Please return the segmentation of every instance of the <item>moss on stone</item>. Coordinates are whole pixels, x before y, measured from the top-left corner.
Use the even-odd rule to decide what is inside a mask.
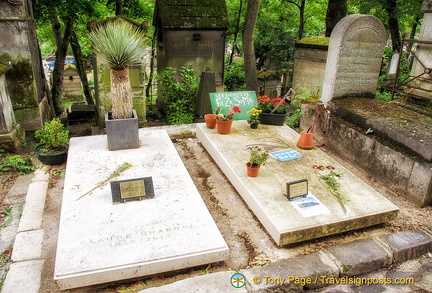
[[[225,29],[229,27],[229,20],[225,1],[221,0],[158,0],[156,6],[155,19],[160,20],[160,25],[164,28],[212,29],[224,28]]]
[[[309,36],[311,37],[307,37],[300,40],[296,43],[296,46],[302,47],[313,48],[324,49],[328,49],[330,39],[329,37],[325,37]]]
[[[10,69],[8,66],[2,63],[0,63],[0,75],[3,74]]]

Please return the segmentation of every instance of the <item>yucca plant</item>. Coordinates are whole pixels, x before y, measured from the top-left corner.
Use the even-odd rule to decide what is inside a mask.
[[[129,77],[129,66],[143,58],[145,54],[144,32],[141,28],[126,21],[122,20],[116,20],[99,26],[89,34],[93,43],[93,47],[96,54],[100,55],[108,64],[110,68],[110,72],[112,107],[112,119],[124,119],[132,117],[132,92]]]

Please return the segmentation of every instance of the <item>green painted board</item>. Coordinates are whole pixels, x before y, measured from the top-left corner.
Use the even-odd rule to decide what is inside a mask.
[[[257,106],[257,99],[255,91],[237,91],[235,92],[223,92],[209,93],[210,97],[213,114],[219,106],[222,114],[228,114],[228,109],[234,106],[239,106],[242,112],[234,114],[234,120],[245,120],[249,119],[249,114],[246,113],[251,109]]]

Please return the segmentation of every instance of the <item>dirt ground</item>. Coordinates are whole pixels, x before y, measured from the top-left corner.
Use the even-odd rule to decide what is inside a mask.
[[[229,258],[224,262],[146,277],[135,280],[119,282],[65,291],[73,293],[78,292],[137,292],[144,289],[174,282],[182,279],[207,273],[228,270],[238,270],[254,266],[260,266],[283,259],[319,251],[327,247],[352,241],[357,239],[373,237],[398,231],[413,229],[429,225],[432,218],[432,207],[420,208],[394,193],[381,184],[368,177],[347,162],[342,162],[347,168],[376,189],[400,208],[399,216],[394,221],[373,227],[354,231],[282,247],[277,246],[215,163],[198,140],[194,137],[187,137],[172,140],[195,184],[226,242],[230,251]],[[44,251],[45,264],[40,292],[61,292],[53,280],[55,254],[64,178],[55,175],[55,171],[64,169],[65,165],[48,168],[51,175],[48,195],[45,208],[43,225],[45,230]],[[0,196],[1,200],[13,181],[13,177],[4,182]],[[87,129],[84,125],[72,135],[87,135]]]

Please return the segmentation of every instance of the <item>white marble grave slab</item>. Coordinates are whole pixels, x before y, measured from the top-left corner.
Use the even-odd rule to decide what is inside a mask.
[[[55,278],[61,289],[73,288],[131,278],[226,260],[228,256],[228,248],[192,180],[165,130],[139,129],[140,139],[140,147],[136,149],[108,151],[106,135],[71,138],[66,171],[55,268]],[[76,199],[110,176],[124,161],[134,165],[120,174],[115,180],[133,179],[152,176],[155,194],[153,199],[113,204],[109,183],[78,200]]]
[[[296,145],[300,134],[287,126],[276,126],[260,124],[256,130],[250,128],[246,121],[233,121],[231,133],[226,135],[218,134],[216,129],[209,129],[203,124],[197,124],[197,137],[219,166],[278,245],[284,245],[383,223],[394,219],[399,209],[383,196],[336,161],[322,151],[316,148],[312,150],[300,150]],[[285,197],[286,189],[286,183],[304,179],[308,179],[309,191],[331,212],[309,217],[303,217]],[[270,156],[266,164],[260,168],[258,177],[248,177],[246,173],[246,164],[249,159],[250,153],[247,147],[257,145],[270,152],[291,149],[301,153],[301,158],[285,161],[280,161]],[[319,180],[313,165],[332,165],[341,176],[338,180],[341,185],[340,190],[344,197],[343,204],[346,212],[334,195],[330,193]]]

